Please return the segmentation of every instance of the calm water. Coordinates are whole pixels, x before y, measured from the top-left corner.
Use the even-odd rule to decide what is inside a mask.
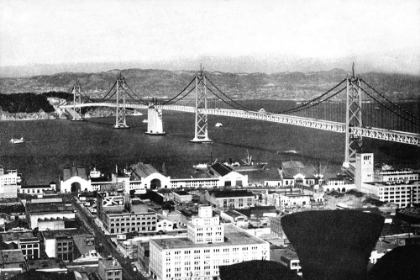
[[[237,161],[246,156],[248,150],[255,160],[270,162],[269,170],[249,173],[251,180],[258,181],[265,178],[278,179],[276,168],[282,160],[300,160],[311,166],[320,162],[323,168],[326,164],[328,174],[338,173],[344,157],[344,134],[323,131],[287,125],[225,117],[209,116],[209,137],[214,140],[214,144],[193,144],[188,141],[194,137],[194,114],[164,111],[164,128],[168,135],[161,137],[144,135],[148,125],[142,122],[148,112],[142,110],[143,116],[131,117],[127,119],[130,129],[118,130],[112,128],[114,118],[91,119],[83,122],[74,122],[63,120],[11,122],[0,122],[0,143],[0,163],[8,169],[17,169],[22,172],[27,184],[43,184],[58,180],[63,168],[73,164],[87,168],[95,166],[105,173],[115,169],[115,164],[121,167],[140,161],[151,163],[159,169],[164,161],[169,174],[173,177],[189,177],[193,172],[192,165],[209,161],[211,157],[224,161],[230,158]],[[420,147],[375,140],[364,139],[365,150],[375,152],[375,162],[386,162],[391,164],[418,167],[420,163]],[[254,106],[267,108],[280,106],[281,101],[258,102],[254,101]],[[276,151],[299,150],[301,155],[278,155]],[[27,142],[23,144],[9,144],[10,139],[24,137]],[[217,122],[224,124],[222,128],[214,127]]]

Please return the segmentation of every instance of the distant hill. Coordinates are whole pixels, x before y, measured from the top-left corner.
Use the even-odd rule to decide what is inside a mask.
[[[206,73],[212,82],[232,98],[239,99],[290,99],[295,98],[308,99],[331,88],[344,79],[349,73],[341,69],[333,69],[329,71],[309,72],[286,72],[269,74],[263,73],[243,73],[213,72]],[[79,80],[85,93],[100,96],[106,92],[113,84],[120,70],[116,69],[105,72],[91,73],[75,73],[67,72],[50,75],[46,75],[23,78],[0,78],[0,93],[5,94],[28,92],[38,93],[52,91],[60,91],[69,92],[75,81]],[[170,97],[180,92],[193,78],[196,72],[192,71],[176,71],[145,69],[126,69],[120,71],[132,89],[141,96],[162,97]],[[371,85],[394,100],[420,100],[420,77],[402,74],[372,73],[361,74],[361,77]]]

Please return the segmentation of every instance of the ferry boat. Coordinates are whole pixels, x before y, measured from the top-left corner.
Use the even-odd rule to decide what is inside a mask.
[[[17,144],[24,143],[24,139],[22,136],[20,139],[16,138],[12,138],[10,141],[11,144]]]
[[[200,164],[194,165],[193,166],[194,169],[199,171],[203,170],[207,170],[208,168],[208,164],[204,163],[204,164],[202,163],[198,163]]]

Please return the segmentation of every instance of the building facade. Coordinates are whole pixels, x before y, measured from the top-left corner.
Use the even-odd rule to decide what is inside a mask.
[[[219,267],[222,266],[252,260],[270,259],[269,243],[247,233],[238,227],[228,224],[220,225],[215,217],[210,217],[211,207],[204,206],[200,208],[198,217],[194,217],[189,225],[188,238],[151,239],[150,244],[150,257],[149,270],[152,277],[158,280],[187,279],[202,280],[219,279]],[[201,237],[200,233],[212,233],[210,236],[205,234],[202,236],[208,238],[206,243]],[[198,230],[201,228],[208,228],[205,230]],[[222,234],[220,239],[218,233]],[[211,236],[214,242],[210,241]]]

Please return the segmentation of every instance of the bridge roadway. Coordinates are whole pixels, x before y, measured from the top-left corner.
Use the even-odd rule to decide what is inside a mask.
[[[233,117],[248,119],[259,120],[300,126],[317,129],[341,133],[345,133],[345,124],[331,121],[295,116],[291,115],[277,114],[266,112],[248,111],[231,109],[207,108],[209,109],[199,108],[199,113],[206,113],[209,115],[213,115]],[[373,127],[351,127],[349,132],[353,135],[376,139],[420,146],[420,134]],[[196,107],[176,105],[151,105],[151,107],[159,109],[185,112],[190,113],[195,113]],[[116,107],[116,103],[109,103],[103,102],[101,103],[84,103],[76,105],[76,107]],[[141,104],[130,103],[126,103],[125,106],[130,109],[148,109],[150,106]],[[74,105],[67,104],[69,105],[61,105],[60,108],[64,109],[68,108],[70,109],[74,107]]]

